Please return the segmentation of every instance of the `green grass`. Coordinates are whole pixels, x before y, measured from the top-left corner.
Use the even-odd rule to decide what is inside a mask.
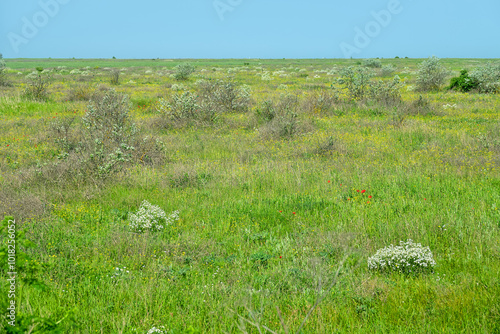
[[[309,125],[304,132],[291,138],[273,139],[262,135],[252,113],[260,101],[279,97],[281,83],[298,93],[301,103],[316,91],[328,91],[336,76],[316,71],[355,64],[356,60],[192,60],[198,70],[194,77],[183,84],[194,91],[197,78],[226,76],[229,68],[249,68],[231,73],[238,83],[251,85],[253,104],[250,113],[224,115],[214,126],[161,129],[152,125],[158,116],[154,108],[159,98],[174,94],[168,86],[178,82],[168,76],[179,60],[107,60],[7,59],[8,66],[27,74],[34,66],[80,68],[90,66],[91,76],[72,75],[67,72],[52,71],[49,102],[26,101],[19,97],[25,77],[10,71],[9,78],[15,85],[0,92],[0,213],[14,216],[36,248],[26,250],[33,260],[47,265],[35,275],[49,287],[44,292],[27,283],[18,283],[17,314],[59,321],[63,333],[145,333],[154,326],[164,325],[169,333],[243,333],[240,316],[284,334],[277,306],[290,333],[295,333],[320,294],[325,296],[303,326],[302,333],[495,333],[500,331],[500,156],[500,95],[466,94],[444,91],[423,94],[437,109],[436,114],[406,116],[401,124],[394,124],[390,109],[374,105],[341,103],[324,113],[299,112],[300,124]],[[48,174],[59,153],[50,124],[65,117],[77,117],[73,128],[77,130],[88,103],[65,101],[74,85],[110,85],[104,67],[126,68],[116,89],[131,96],[131,117],[138,123],[143,135],[155,135],[165,143],[165,163],[154,166],[133,165],[97,187],[90,180],[61,179]],[[380,248],[409,238],[430,248],[437,263],[434,273],[414,277],[393,273],[383,274],[368,271],[366,260]],[[143,199],[161,207],[167,214],[179,209],[181,218],[163,232],[138,234],[128,229],[127,214],[138,209]],[[383,64],[392,62],[401,78],[407,76],[402,100],[415,101],[421,94],[405,88],[415,84],[416,59],[382,59]],[[489,60],[444,59],[442,64],[454,70],[485,63]],[[289,75],[264,82],[257,74],[267,70],[271,72],[282,70]],[[335,286],[327,290],[343,257],[347,256]],[[7,295],[7,282],[2,276],[1,295]],[[246,321],[246,330],[251,334],[259,331]],[[297,68],[304,68],[309,77],[299,77]]]

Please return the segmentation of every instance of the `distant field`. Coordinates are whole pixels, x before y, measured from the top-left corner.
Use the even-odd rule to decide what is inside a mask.
[[[370,83],[361,94],[338,82],[347,67],[360,68],[367,64],[361,59],[234,59],[220,60],[6,59],[8,86],[0,87],[0,214],[16,218],[18,231],[24,231],[34,247],[18,247],[31,258],[25,263],[18,257],[17,326],[33,333],[144,333],[163,325],[167,333],[273,333],[294,333],[300,328],[302,333],[500,333],[500,94],[461,93],[445,88],[460,71],[500,61],[496,59],[443,59],[439,62],[450,71],[440,89],[427,92],[417,91],[417,70],[423,59],[380,59],[380,65],[393,67],[370,67]],[[433,269],[416,275],[369,270],[367,262],[379,249],[409,239],[429,247],[437,264]],[[180,218],[158,232],[139,232],[130,227],[131,217],[145,199],[170,214],[178,209]],[[189,62],[195,67],[187,80],[177,80],[177,65]],[[46,95],[25,92],[39,79],[47,83]],[[7,270],[2,269],[1,295],[8,295]],[[0,308],[7,309],[7,299],[0,297]],[[401,84],[389,86],[396,74]],[[106,127],[115,120],[124,127]]]

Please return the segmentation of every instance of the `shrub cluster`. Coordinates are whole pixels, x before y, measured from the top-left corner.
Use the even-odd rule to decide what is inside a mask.
[[[36,72],[32,72],[26,76],[26,87],[22,95],[26,99],[38,101],[46,101],[48,98],[48,93],[47,89],[49,85],[49,79],[48,74],[44,73],[43,68],[38,67]]]
[[[3,60],[3,56],[0,52],[0,86],[10,86],[10,84],[7,79],[7,69],[5,61]]]
[[[371,71],[365,67],[356,67],[350,66],[346,68],[343,68],[340,72],[340,78],[337,79],[337,83],[344,87],[347,91],[349,97],[353,100],[360,100],[364,98],[368,90],[370,82],[370,78],[374,75]]]
[[[372,270],[385,271],[393,271],[408,274],[429,271],[436,265],[429,247],[424,247],[420,244],[416,244],[410,238],[406,242],[400,241],[400,246],[395,246],[391,245],[387,247],[378,250],[375,255],[368,259],[368,268]]]
[[[462,70],[459,77],[455,77],[450,80],[450,84],[449,89],[460,90],[458,91],[464,92],[468,92],[478,87],[478,82],[474,79],[470,78],[468,71],[464,69],[465,70]]]
[[[364,61],[363,59],[362,66],[368,67],[379,68],[383,67],[382,66],[382,64],[380,60],[378,59],[365,59]]]

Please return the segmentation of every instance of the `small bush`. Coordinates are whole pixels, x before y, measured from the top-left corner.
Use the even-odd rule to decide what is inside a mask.
[[[187,80],[191,74],[195,72],[195,67],[190,63],[181,63],[175,67],[175,71],[174,76],[175,79],[180,81]]]
[[[445,67],[440,64],[440,59],[434,56],[422,62],[419,66],[417,73],[417,86],[418,90],[423,91],[439,90],[440,87],[444,84],[446,76],[449,74]]]
[[[382,272],[391,271],[400,272],[406,274],[413,274],[421,272],[431,271],[436,264],[433,258],[432,252],[430,251],[429,247],[422,247],[422,245],[413,243],[410,239],[405,242],[401,241],[399,246],[395,246],[391,245],[382,249],[379,249],[376,254],[368,259],[368,268],[372,270],[377,270]]]
[[[120,71],[119,69],[115,69],[110,72],[110,83],[113,85],[119,85],[120,77]]]
[[[396,75],[393,80],[387,81],[378,80],[380,81],[370,83],[369,88],[369,95],[371,99],[386,106],[392,106],[401,102],[401,89],[403,85],[400,80],[399,76]]]
[[[273,101],[269,100],[266,100],[261,103],[255,110],[255,112],[258,118],[266,122],[273,120],[276,116],[276,110]]]
[[[378,59],[366,59],[362,61],[362,66],[376,68],[381,68],[382,66],[382,64],[380,60]]]
[[[205,125],[212,124],[216,122],[219,116],[218,107],[211,101],[205,101],[188,91],[187,92],[174,94],[168,100],[164,99],[160,99],[157,108],[161,115],[166,121],[165,126],[173,125],[176,126],[183,126],[191,123]]]
[[[136,213],[130,213],[128,218],[129,220],[129,225],[132,231],[139,233],[149,231],[153,232],[160,231],[164,229],[169,225],[179,219],[179,211],[174,211],[171,215],[167,216],[165,212],[159,207],[155,205],[150,204],[148,201],[144,200]]]
[[[457,77],[451,78],[450,83],[449,89],[460,90],[458,91],[464,92],[468,92],[472,90],[473,89],[477,88],[478,84],[478,82],[469,77],[468,72],[466,69],[462,70],[459,77]]]
[[[321,92],[316,92],[311,95],[307,97],[303,103],[303,109],[307,112],[313,114],[321,114],[329,111],[337,105],[339,101],[339,95],[334,91],[319,91]]]
[[[389,76],[393,74],[396,70],[396,67],[391,64],[386,65],[382,66],[381,72],[382,76]]]
[[[93,89],[91,85],[87,84],[78,84],[74,86],[68,91],[66,98],[66,100],[71,101],[89,101],[93,93]]]
[[[47,74],[43,74],[41,70],[30,74],[26,76],[26,87],[23,93],[23,97],[29,100],[40,101],[44,101],[48,100],[48,93],[47,89],[49,85],[49,78]]]
[[[0,86],[11,86],[7,79],[7,69],[5,61],[3,60],[3,56],[0,52]]]
[[[250,90],[248,86],[239,87],[232,79],[219,79],[217,80],[201,80],[197,82],[199,96],[204,103],[212,105],[220,112],[244,112],[248,110],[250,98]]]
[[[372,76],[372,72],[365,67],[356,67],[351,66],[344,68],[340,71],[340,77],[336,82],[341,85],[343,89],[346,89],[350,99],[354,100],[358,100],[363,99],[368,91],[370,79]]]
[[[489,64],[475,69],[470,73],[470,79],[477,83],[477,88],[480,93],[494,93],[500,91],[500,65]]]
[[[134,149],[131,145],[135,138],[138,131],[136,126],[131,120],[129,116],[129,101],[127,96],[118,93],[112,89],[104,92],[96,92],[93,96],[88,106],[88,110],[82,119],[83,131],[83,143],[82,156],[91,175],[103,179],[120,170],[127,162],[131,161],[131,154]]]

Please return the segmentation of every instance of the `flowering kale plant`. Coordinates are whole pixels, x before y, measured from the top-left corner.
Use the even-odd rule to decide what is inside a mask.
[[[395,246],[391,245],[387,247],[378,250],[376,254],[368,259],[368,265],[369,269],[383,271],[396,271],[404,273],[414,273],[427,271],[432,269],[436,264],[429,247],[422,247],[422,245],[414,243],[410,238],[405,242],[400,240],[400,246]]]
[[[144,200],[141,205],[137,212],[129,214],[129,225],[131,229],[137,232],[154,231],[159,231],[164,229],[167,225],[171,225],[175,221],[179,219],[179,211],[174,211],[171,215],[167,216],[165,212],[158,206],[150,204],[148,201]]]

